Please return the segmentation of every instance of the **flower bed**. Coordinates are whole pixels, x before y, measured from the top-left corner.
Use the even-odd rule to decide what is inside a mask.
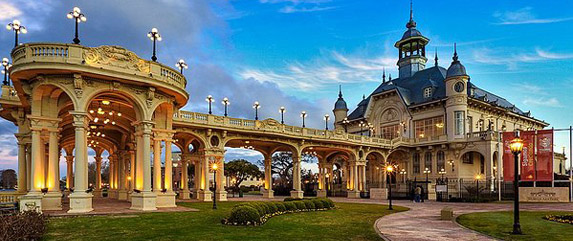
[[[573,224],[573,214],[571,215],[548,215],[543,218],[545,219],[551,221],[562,223]]]
[[[327,198],[314,198],[312,199],[308,199],[279,202],[254,202],[242,203],[234,206],[229,217],[222,220],[222,224],[233,225],[252,225],[256,226],[264,224],[271,217],[289,213],[329,210],[335,208],[334,202]]]

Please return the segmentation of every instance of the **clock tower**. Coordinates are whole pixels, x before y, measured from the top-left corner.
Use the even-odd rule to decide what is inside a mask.
[[[454,44],[454,53],[453,60],[450,66],[447,70],[447,73],[445,81],[446,94],[447,100],[446,99],[447,132],[448,140],[451,141],[461,138],[465,138],[465,134],[467,133],[467,111],[468,85],[469,77],[466,72],[465,68],[461,63],[458,58],[456,46]]]

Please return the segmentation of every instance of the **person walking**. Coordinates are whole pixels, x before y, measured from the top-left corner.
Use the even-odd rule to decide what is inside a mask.
[[[421,194],[422,190],[420,186],[417,186],[414,191],[415,195],[415,202],[418,203],[420,202]]]

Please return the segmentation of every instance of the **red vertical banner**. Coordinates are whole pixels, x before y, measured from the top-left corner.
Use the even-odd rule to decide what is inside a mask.
[[[513,140],[515,136],[513,132],[503,132],[502,134],[503,148],[503,177],[504,181],[513,181],[514,177],[514,157],[510,149],[510,144],[511,140]]]
[[[523,149],[521,155],[520,167],[521,171],[520,173],[521,181],[536,181],[535,168],[535,131],[522,131],[520,134],[523,141]]]
[[[554,139],[553,141],[554,134],[553,130],[541,130],[537,132],[537,181],[553,181],[554,176],[553,175],[553,145]]]

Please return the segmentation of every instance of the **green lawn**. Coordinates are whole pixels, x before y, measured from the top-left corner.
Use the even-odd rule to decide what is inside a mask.
[[[308,240],[380,240],[373,227],[375,220],[380,217],[391,213],[385,205],[367,204],[356,204],[336,203],[338,209],[326,211],[308,212],[283,215],[271,218],[265,225],[256,227],[239,227],[222,225],[220,220],[227,215],[236,202],[224,202],[218,204],[219,210],[211,210],[212,203],[178,203],[181,205],[199,209],[199,212],[155,213],[140,214],[135,216],[95,216],[89,217],[55,218],[50,219],[46,236],[47,240],[147,240],[151,239],[162,240]],[[395,206],[394,212],[407,210],[406,208]]]
[[[554,222],[543,219],[546,214],[571,214],[573,212],[523,211],[520,212],[520,224],[524,235],[511,235],[513,220],[513,212],[490,212],[465,214],[458,217],[457,220],[461,225],[485,234],[504,240],[542,240],[546,241],[553,240],[573,240],[573,225]]]

